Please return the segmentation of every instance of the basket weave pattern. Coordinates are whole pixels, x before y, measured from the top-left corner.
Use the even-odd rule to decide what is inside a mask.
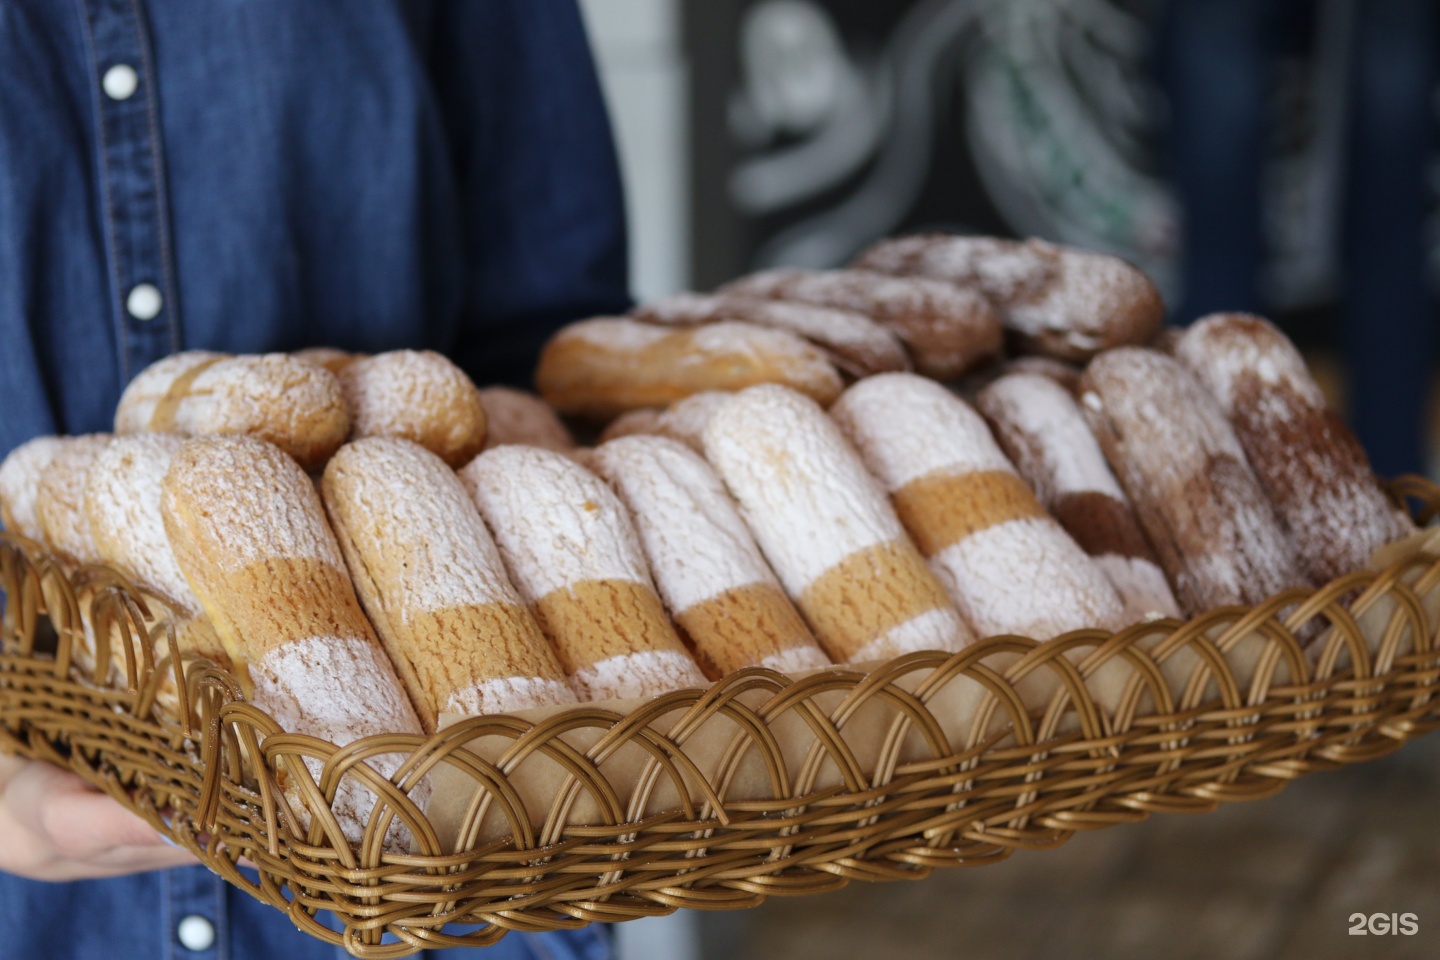
[[[1289,591],[1255,607],[1219,609],[1187,622],[1139,624],[1118,633],[1079,631],[1043,644],[1018,638],[992,638],[955,655],[915,653],[864,671],[841,668],[795,681],[766,670],[745,670],[707,689],[677,692],[624,713],[594,705],[569,708],[536,721],[505,717],[468,718],[432,736],[372,737],[343,748],[287,732],[242,698],[234,680],[205,661],[183,662],[157,605],[112,572],[87,568],[69,575],[31,543],[0,536],[0,588],[6,597],[0,647],[0,750],[59,763],[115,797],[231,881],[282,910],[300,927],[361,957],[401,957],[423,949],[491,944],[510,930],[539,931],[667,913],[677,908],[732,909],[757,905],[769,896],[815,893],[863,880],[921,878],[937,867],[979,865],[1062,843],[1075,832],[1273,794],[1301,774],[1376,758],[1440,724],[1440,651],[1436,643],[1440,558],[1413,555],[1380,572],[1357,572],[1314,591]],[[447,838],[420,810],[421,783],[458,780],[475,795]],[[360,844],[348,842],[328,803],[348,778],[380,797]],[[538,804],[517,783],[526,763],[550,768],[560,784]],[[1124,682],[1099,699],[1085,682],[1115,663],[1125,666]],[[691,755],[692,738],[719,726],[726,742],[707,762]],[[1413,479],[1398,486],[1432,513],[1440,506],[1440,488]],[[958,726],[945,698],[966,684],[975,692],[966,724]],[[408,758],[391,781],[366,766],[367,757],[399,753]],[[619,783],[606,763],[627,751],[644,759]],[[414,838],[412,854],[386,848],[397,822]],[[185,725],[160,719],[167,688]],[[339,934],[315,918],[332,910],[345,931]],[[798,728],[805,733],[800,749],[780,743]],[[95,663],[111,665],[106,682],[97,684]],[[503,747],[477,753],[476,737]]]

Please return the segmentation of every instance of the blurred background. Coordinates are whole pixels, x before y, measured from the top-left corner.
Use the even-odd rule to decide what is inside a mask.
[[[839,266],[874,239],[897,232],[934,229],[1039,237],[1117,254],[1141,266],[1163,289],[1174,324],[1217,310],[1256,310],[1278,321],[1301,346],[1332,401],[1358,430],[1380,473],[1439,472],[1435,283],[1440,274],[1440,5],[1431,0],[656,0],[583,0],[627,179],[634,293],[641,299],[712,286],[760,266]],[[735,957],[1430,957],[1440,955],[1439,747],[1423,740],[1393,758],[1307,779],[1275,799],[1194,818],[1167,817],[1078,838],[1056,852],[1023,853],[1000,865],[720,914],[623,925],[628,955],[648,960]],[[1350,913],[1418,912],[1416,936],[1347,936]]]
[[[1177,324],[1219,309],[1259,311],[1278,321],[1305,350],[1328,391],[1358,429],[1380,472],[1440,471],[1434,432],[1435,280],[1440,274],[1437,131],[1440,5],[1429,0],[808,0],[584,0],[626,172],[633,240],[633,289],[640,299],[713,286],[751,269],[770,265],[837,266],[879,236],[923,228],[1037,237],[1117,254],[1141,266],[1160,285]]]

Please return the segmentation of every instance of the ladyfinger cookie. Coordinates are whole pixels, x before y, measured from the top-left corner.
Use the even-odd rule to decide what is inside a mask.
[[[703,455],[703,432],[711,416],[733,394],[723,391],[704,391],[678,401],[662,411],[638,410],[621,416],[611,423],[601,435],[601,443],[621,437],[640,434],[662,436],[678,441]]]
[[[75,564],[100,563],[102,558],[94,536],[85,507],[86,480],[91,466],[113,438],[107,433],[65,438],[47,465],[35,496],[35,511],[43,541],[64,561]]]
[[[494,542],[457,476],[438,456],[407,440],[371,437],[346,444],[329,462],[322,479],[323,500],[359,595],[428,732],[434,730],[440,713],[487,714],[576,702],[560,666],[535,621],[510,582]]]
[[[1030,484],[1041,503],[1103,571],[1120,594],[1127,623],[1157,617],[1179,617],[1180,609],[1127,498],[1116,480],[1074,397],[1064,386],[1043,374],[1018,372],[999,378],[980,392],[976,406],[988,420],[1005,454]]]
[[[551,408],[535,395],[503,386],[480,388],[479,394],[485,413],[487,425],[484,449],[507,444],[526,444],[565,453],[576,448],[575,440],[568,429]]]
[[[594,451],[596,466],[631,513],[657,587],[670,613],[709,679],[717,680],[745,666],[763,666],[788,674],[831,665],[762,556],[731,498],[709,464],[690,448],[662,436],[631,436],[604,443]]]
[[[115,437],[93,460],[84,489],[84,508],[99,555],[104,561],[132,578],[137,584],[160,596],[180,617],[189,618],[201,614],[201,606],[176,562],[165,530],[161,510],[162,484],[173,458],[187,440],[176,434],[156,434]]]
[[[650,576],[639,540],[625,508],[604,481],[564,455],[533,447],[501,446],[479,455],[459,475],[495,538],[511,578],[553,646],[580,699],[603,700],[658,695],[707,682],[670,623]]]
[[[295,461],[273,445],[249,436],[195,438],[176,453],[163,483],[162,514],[176,560],[230,654],[251,701],[275,719],[286,731],[311,735],[341,746],[371,734],[420,734],[423,728],[355,593],[346,565],[312,481]],[[375,799],[367,789],[348,779],[338,791],[333,808],[350,839],[359,840]],[[400,761],[386,754],[368,761],[379,774],[393,776]],[[387,845],[404,842],[393,827]],[[319,764],[307,761],[315,774]]]
[[[1164,306],[1156,287],[1143,272],[1118,257],[1054,245],[1034,238],[1023,242],[998,238],[927,234],[883,240],[858,256],[853,266],[890,274],[936,278],[981,291],[995,305],[1006,328],[1014,334],[1023,350],[1072,361],[1083,361],[1112,346],[1147,343],[1163,325]]]
[[[632,409],[665,406],[678,399],[703,390],[733,390],[759,383],[780,382],[828,405],[844,388],[839,373],[821,350],[790,332],[730,321],[689,328],[670,329],[623,318],[596,318],[564,327],[544,347],[536,373],[536,384],[543,398],[558,411],[604,421]]]
[[[43,544],[44,536],[36,510],[36,499],[41,481],[50,463],[67,442],[65,438],[50,436],[35,437],[14,448],[0,464],[0,520],[5,530]]]
[[[697,325],[727,320],[739,321],[792,332],[824,349],[838,368],[856,378],[880,372],[911,369],[910,359],[899,337],[891,330],[861,313],[813,304],[750,297],[683,293],[639,306],[631,313],[635,318],[646,322],[671,326]]]
[[[893,330],[908,347],[918,372],[939,379],[953,379],[992,360],[1002,348],[1002,328],[994,309],[986,299],[974,291],[922,278],[900,278],[859,270],[806,271],[789,269],[764,271],[734,281],[717,291],[724,295],[767,298],[806,303],[863,313]]]
[[[338,381],[325,368],[287,354],[234,356],[194,351],[165,358],[140,373],[123,392],[116,414],[116,433],[174,432],[189,436],[241,434],[269,441],[299,461],[308,470],[318,469],[346,438],[351,426]]]
[[[298,358],[322,366],[331,373],[336,375],[351,363],[368,355],[356,353],[332,347],[312,347],[296,351],[292,355]]]
[[[999,449],[980,415],[941,385],[914,375],[888,374],[856,383],[832,409],[832,416],[890,496],[901,519],[972,628],[980,635],[1019,634],[1042,640],[1081,627],[1117,628],[1123,619],[1121,600],[1101,571],[1047,512]]]
[[[1363,447],[1329,406],[1296,347],[1276,327],[1259,317],[1240,314],[1216,314],[1197,321],[1178,340],[1173,355],[1216,397],[1311,578],[1320,584],[1362,567],[1377,547],[1414,532],[1414,526],[1389,503],[1374,476]]]
[[[705,454],[737,502],[759,546],[826,652],[838,663],[886,659],[917,650],[957,651],[973,638],[884,497],[832,420],[811,400],[775,384],[742,390],[713,413],[704,433]]]
[[[360,359],[345,365],[337,374],[351,421],[352,436],[356,439],[373,436],[393,437],[414,441],[437,455],[454,469],[464,465],[483,448],[487,425],[486,414],[477,387],[463,371],[445,357],[432,351],[396,350]]]
[[[1165,355],[1146,348],[1125,347],[1105,352],[1090,363],[1080,382],[1080,404],[1171,584],[1183,610],[1191,616],[1221,604],[1254,604],[1285,588],[1311,585],[1296,561],[1296,555],[1218,403],[1183,366]]]

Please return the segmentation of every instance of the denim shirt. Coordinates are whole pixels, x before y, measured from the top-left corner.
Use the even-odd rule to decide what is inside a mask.
[[[525,381],[540,343],[561,322],[626,307],[624,223],[615,156],[594,69],[573,0],[0,0],[0,456],[33,435],[108,430],[123,385],[148,363],[183,348],[257,352],[324,344],[370,352],[403,347],[441,349],[482,382]],[[342,958],[346,953],[296,931],[285,915],[196,867],[113,880],[43,885],[0,874],[0,959]],[[482,956],[597,960],[610,952],[602,927],[570,933],[508,936]]]

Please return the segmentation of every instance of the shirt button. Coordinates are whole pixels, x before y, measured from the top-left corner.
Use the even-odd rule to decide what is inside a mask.
[[[193,952],[200,952],[208,950],[214,945],[216,938],[216,931],[214,925],[205,917],[198,915],[190,915],[181,920],[177,928],[177,937],[182,946]]]
[[[106,95],[112,99],[118,101],[126,100],[134,94],[138,87],[139,77],[134,68],[125,64],[118,64],[109,68],[102,77],[101,86]]]
[[[132,288],[127,296],[125,304],[127,312],[135,319],[141,321],[150,321],[160,314],[163,304],[163,298],[158,288],[151,283],[141,283]]]

